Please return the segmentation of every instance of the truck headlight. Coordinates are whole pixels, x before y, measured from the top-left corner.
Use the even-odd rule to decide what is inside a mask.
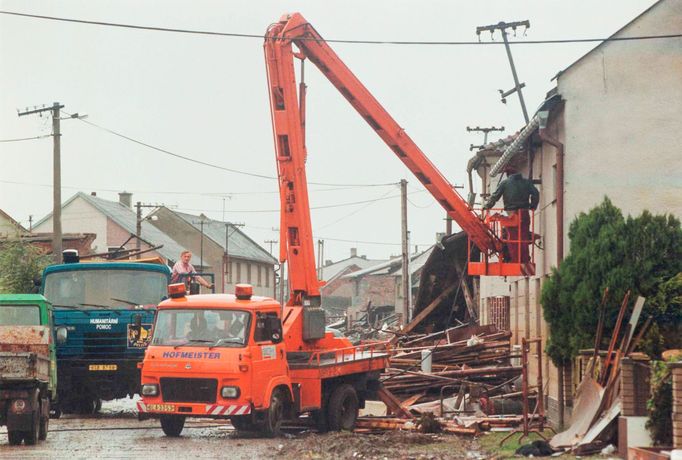
[[[233,399],[238,398],[240,394],[240,390],[239,387],[233,386],[224,386],[221,390],[221,396],[224,398],[229,399]]]
[[[158,385],[156,384],[144,384],[143,383],[141,392],[143,396],[156,396],[159,394]]]

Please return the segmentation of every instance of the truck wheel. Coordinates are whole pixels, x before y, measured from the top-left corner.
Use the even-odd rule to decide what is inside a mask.
[[[41,417],[40,421],[39,432],[39,440],[45,440],[47,437],[48,430],[49,424],[49,417]]]
[[[39,439],[40,440],[45,440],[47,437],[49,423],[49,419],[50,407],[49,399],[45,398],[41,399],[40,414]]]
[[[8,441],[10,445],[20,445],[23,439],[23,432],[12,430],[13,431],[8,431]]]
[[[31,427],[29,431],[23,432],[24,441],[26,445],[34,445],[37,443],[40,433],[40,424],[41,420],[40,413],[40,409],[33,412]]]
[[[342,430],[351,431],[354,427],[358,415],[359,405],[359,401],[354,387],[348,384],[343,384],[335,388],[330,397],[327,410],[327,422],[330,431],[338,431]]]
[[[254,431],[256,427],[254,423],[251,415],[243,415],[241,416],[233,416],[229,419],[236,430],[240,431]]]
[[[274,391],[271,397],[269,409],[265,412],[265,417],[263,431],[268,437],[276,437],[281,435],[281,425],[285,416],[289,411],[289,399],[286,393],[283,390],[279,389]]]
[[[169,437],[179,437],[184,427],[185,421],[185,416],[171,415],[165,415],[160,417],[160,421],[162,429],[165,435]]]

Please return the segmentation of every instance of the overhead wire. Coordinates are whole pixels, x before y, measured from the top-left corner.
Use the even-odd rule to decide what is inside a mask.
[[[148,26],[102,21],[96,21],[16,12],[0,10],[0,14],[54,21],[130,29],[161,32],[239,38],[251,38],[262,39],[269,38],[265,35],[229,32],[208,31],[204,30]],[[430,46],[435,45],[444,46],[496,46],[505,45],[504,41],[418,41],[400,40],[322,39],[329,43],[384,45],[423,45]],[[676,34],[646,35],[623,37],[613,37],[599,38],[595,37],[581,38],[533,40],[516,41],[512,40],[506,42],[512,45],[534,45],[603,42],[647,40],[678,38],[682,38],[682,33]],[[299,38],[299,40],[321,41],[311,37]]]
[[[167,150],[139,140],[89,121],[82,118],[76,118],[86,124],[94,127],[137,144],[168,155],[177,158],[197,164],[237,174],[258,178],[270,180],[278,180],[278,177],[230,168],[196,159]],[[382,187],[397,184],[395,183],[363,184],[335,183],[314,182],[312,181],[307,184],[314,185],[328,186],[335,187]]]
[[[46,138],[48,137],[52,137],[52,133],[48,135],[43,135],[32,137],[23,138],[5,139],[0,140],[0,143],[16,142],[33,140]]]

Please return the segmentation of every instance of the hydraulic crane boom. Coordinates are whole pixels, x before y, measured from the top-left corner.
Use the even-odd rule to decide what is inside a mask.
[[[289,281],[294,305],[300,305],[303,298],[319,298],[320,283],[316,275],[305,167],[306,152],[303,119],[305,88],[302,84],[298,100],[293,58],[309,59],[339,91],[433,196],[467,234],[471,243],[483,253],[485,267],[489,266],[488,257],[496,254],[499,261],[504,244],[488,224],[473,211],[467,203],[414,142],[350,70],[311,25],[298,12],[284,17],[268,28],[264,44],[276,154],[280,184],[281,214],[281,234],[280,261],[289,261]],[[292,48],[293,43],[299,49],[297,54]]]

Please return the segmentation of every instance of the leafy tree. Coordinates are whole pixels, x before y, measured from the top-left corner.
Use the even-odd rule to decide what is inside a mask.
[[[34,279],[38,278],[45,266],[51,263],[51,258],[38,248],[30,244],[23,242],[18,239],[14,239],[4,241],[0,243],[0,293],[30,293],[34,286]]]
[[[550,330],[547,352],[557,366],[563,364],[575,357],[579,349],[593,347],[599,313],[598,308],[604,289],[608,286],[610,295],[606,305],[606,318],[603,338],[609,340],[625,291],[632,290],[631,299],[640,295],[648,298],[642,318],[653,315],[655,322],[668,318],[678,326],[682,320],[682,312],[666,303],[675,291],[673,278],[682,271],[682,228],[678,219],[669,215],[653,215],[645,210],[640,216],[624,218],[620,210],[606,197],[601,204],[586,213],[582,213],[571,223],[568,235],[571,242],[571,250],[558,269],[554,269],[542,292],[543,311]],[[656,353],[666,341],[660,328],[652,328],[647,335],[647,343],[659,343],[658,348],[651,346],[648,351]]]

